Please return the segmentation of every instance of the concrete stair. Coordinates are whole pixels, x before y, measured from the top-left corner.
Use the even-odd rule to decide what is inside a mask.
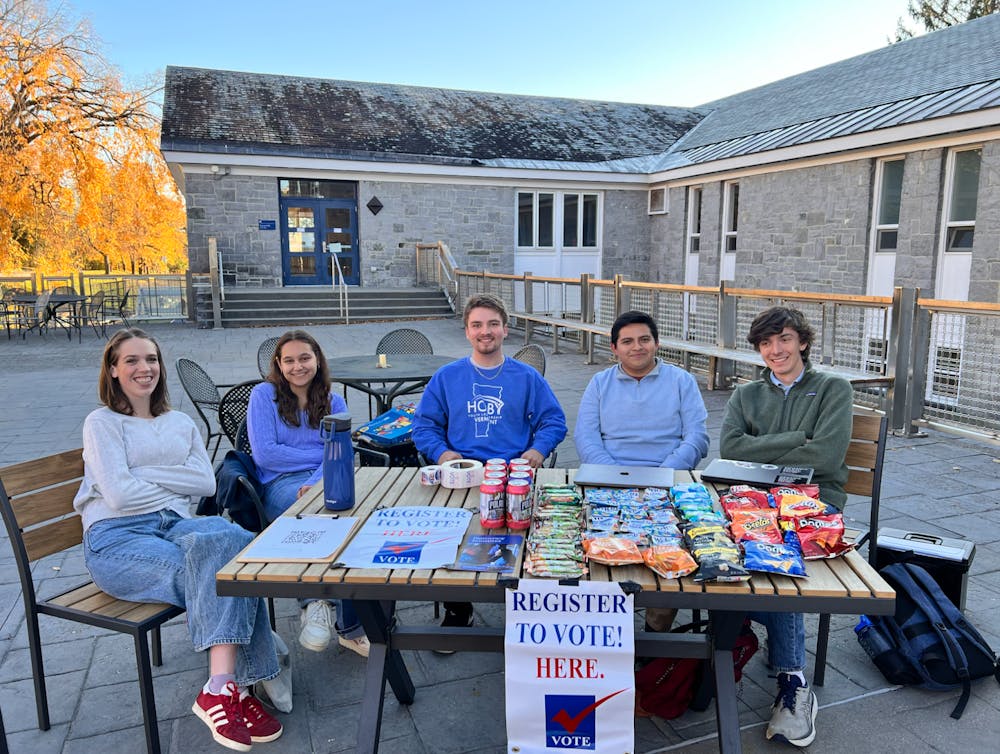
[[[345,322],[336,291],[329,287],[296,286],[281,288],[226,289],[222,313],[223,327],[279,325],[338,324]],[[427,288],[411,289],[380,289],[348,288],[348,314],[350,322],[445,318],[455,315],[441,290]]]

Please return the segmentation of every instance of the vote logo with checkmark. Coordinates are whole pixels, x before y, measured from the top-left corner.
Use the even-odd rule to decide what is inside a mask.
[[[628,689],[622,689],[597,700],[594,695],[545,695],[546,730],[546,748],[557,748],[591,750],[596,749],[596,711],[599,706]]]

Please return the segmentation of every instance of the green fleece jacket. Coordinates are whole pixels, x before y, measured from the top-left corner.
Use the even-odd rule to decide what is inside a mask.
[[[853,392],[850,383],[845,379],[814,370],[806,361],[806,372],[801,381],[793,386],[786,397],[782,389],[772,383],[770,369],[764,369],[761,379],[741,385],[735,390],[728,403],[720,440],[720,455],[728,459],[812,467],[815,471],[812,481],[819,485],[821,500],[842,508],[846,500],[844,489],[848,474],[845,458],[852,431]]]

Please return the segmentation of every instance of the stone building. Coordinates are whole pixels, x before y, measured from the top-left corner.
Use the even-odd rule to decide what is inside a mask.
[[[207,237],[216,237],[228,286],[279,286],[329,284],[334,252],[347,282],[368,287],[406,287],[414,284],[414,244],[445,241],[463,269],[573,277],[585,272],[604,278],[619,273],[636,280],[713,285],[724,279],[740,286],[883,295],[895,285],[913,286],[936,298],[997,302],[1000,297],[1000,15],[992,15],[878,50],[691,109],[508,95],[171,67],[167,69],[161,149],[187,201],[191,271],[207,272]]]

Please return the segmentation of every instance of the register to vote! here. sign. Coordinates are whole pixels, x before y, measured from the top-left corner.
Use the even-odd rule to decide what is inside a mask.
[[[506,590],[505,675],[508,750],[525,754],[582,751],[605,752],[630,752],[634,750],[634,671],[633,599],[614,582],[583,582],[575,586],[562,586],[551,580],[520,580],[517,588]]]

